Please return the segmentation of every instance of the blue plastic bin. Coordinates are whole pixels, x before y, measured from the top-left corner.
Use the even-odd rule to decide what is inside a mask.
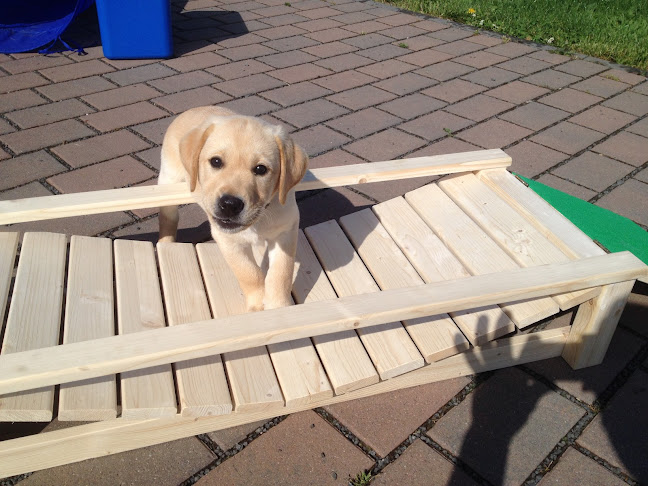
[[[173,56],[173,45],[171,27],[171,21],[170,0],[96,0],[97,11],[104,55],[110,59],[127,59],[168,58]]]

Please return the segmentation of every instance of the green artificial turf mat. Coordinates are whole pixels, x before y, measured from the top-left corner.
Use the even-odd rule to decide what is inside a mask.
[[[530,188],[550,204],[579,228],[592,239],[597,241],[611,252],[628,250],[648,265],[648,232],[632,221],[609,210],[594,205],[575,197],[535,181],[517,175],[528,184]]]

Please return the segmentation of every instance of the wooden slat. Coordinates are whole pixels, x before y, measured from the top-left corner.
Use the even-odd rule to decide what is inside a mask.
[[[138,333],[0,356],[0,394],[83,379],[242,349],[306,337],[374,326],[400,319],[407,319],[479,307],[495,303],[531,299],[557,292],[565,292],[631,280],[648,275],[648,267],[629,251],[567,262],[441,282],[348,297],[269,310],[258,313],[235,316]]]
[[[349,330],[322,336],[314,336],[312,339],[334,390],[335,394],[341,394],[379,382],[379,377],[360,339],[355,331]],[[335,299],[337,296],[306,239],[304,233],[299,231],[295,268],[295,275],[293,287],[293,296],[298,303],[314,302]]]
[[[2,356],[25,351],[58,345],[66,259],[67,239],[65,235],[50,233],[26,233],[24,236],[16,276],[1,352]],[[15,393],[0,397],[0,421],[31,422],[51,421],[53,415],[54,387],[49,386],[27,392]]]
[[[452,279],[470,277],[469,273],[406,201],[402,196],[371,207],[375,214],[426,283],[437,282]],[[496,304],[478,309],[450,313],[452,318],[473,345],[480,345],[514,331],[516,326]]]
[[[422,285],[424,282],[370,209],[366,209],[341,218],[340,224],[381,289],[389,289]],[[432,362],[466,350],[470,347],[469,342],[446,313],[423,318],[403,321],[405,328],[427,362]]]
[[[379,292],[378,287],[340,228],[334,220],[306,228],[305,233],[319,260],[326,272],[338,296],[346,296]],[[392,322],[370,329],[358,329],[358,333],[378,372],[381,379],[387,379],[423,366],[424,360],[400,322]]]
[[[446,177],[438,182],[439,187],[495,241],[521,266],[535,266],[550,263],[557,263],[569,260],[568,256],[546,238],[531,224],[472,173]],[[599,289],[589,289],[578,292],[552,296],[563,310],[569,309],[598,295]]]
[[[253,422],[272,418],[276,412],[271,410],[246,414],[233,414],[209,417],[196,420],[179,416],[145,421],[127,421],[120,419],[84,425],[0,442],[0,476],[10,476],[116,453]],[[401,376],[321,401],[317,406],[324,406],[456,377],[535,361],[559,356],[564,346],[568,327],[523,335],[497,341],[442,360]],[[282,408],[281,414],[295,413],[310,408],[308,406]]]
[[[115,240],[114,245],[118,332],[122,335],[165,328],[165,321],[159,282],[152,243],[126,240]],[[177,408],[174,381],[170,364],[161,364],[133,371],[122,372],[120,381],[122,417],[128,419],[144,419],[164,416],[177,415]]]
[[[194,247],[192,244],[170,243],[158,243],[157,250],[165,305],[169,326],[175,326],[210,319],[211,315]],[[232,404],[222,361],[220,355],[206,357],[174,364],[179,397],[180,415],[195,417],[231,413]]]
[[[180,184],[147,186],[51,196],[16,200],[0,201],[0,224],[4,224],[100,213],[181,204],[194,202],[194,198],[188,190],[186,182]],[[307,172],[302,182],[295,187],[297,191],[309,190],[407,178],[418,177],[509,166],[512,160],[502,150],[496,149],[454,154],[361,164],[331,168],[314,169]]]
[[[4,325],[4,320],[7,301],[15,263],[17,246],[19,239],[19,233],[10,232],[0,233],[0,326]]]
[[[431,184],[406,194],[405,197],[408,202],[444,243],[473,275],[480,275],[517,269],[518,265],[469,217],[435,184]],[[532,300],[502,304],[502,310],[520,327],[524,327],[557,313],[560,308],[550,297]]]
[[[115,334],[114,315],[112,243],[110,239],[71,236],[63,338],[64,344],[111,336]],[[62,421],[85,421],[106,420],[117,417],[117,402],[116,375],[111,375],[77,383],[60,385],[58,419]]]
[[[234,409],[238,412],[249,412],[262,410],[277,409],[284,404],[281,390],[265,345],[249,349],[224,353],[223,358],[229,380]],[[215,243],[208,243],[197,246],[207,292],[214,317],[222,317],[245,314],[245,301],[236,278]]]

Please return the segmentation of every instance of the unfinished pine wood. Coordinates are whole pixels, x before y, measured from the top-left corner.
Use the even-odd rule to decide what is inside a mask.
[[[10,476],[116,453],[253,422],[272,418],[276,412],[272,410],[246,414],[235,414],[207,417],[197,420],[179,416],[143,421],[127,421],[120,419],[84,425],[0,442],[0,476]],[[564,346],[568,328],[563,328],[522,335],[497,341],[442,360],[401,376],[318,402],[316,406],[324,406],[465,375],[506,367],[559,356]],[[309,405],[283,408],[281,414],[295,413],[309,408]]]
[[[436,185],[431,184],[406,194],[406,200],[443,242],[473,275],[480,275],[520,268],[500,247]],[[559,312],[559,307],[551,298],[545,298],[502,304],[501,307],[520,329]]]
[[[534,266],[550,263],[557,263],[569,260],[568,256],[546,238],[531,224],[474,175],[470,173],[446,177],[438,182],[439,187],[496,242],[521,266]],[[599,289],[588,289],[580,292],[556,295],[553,297],[563,310],[569,309],[598,295]]]
[[[189,192],[186,182],[177,184],[145,186],[14,200],[0,201],[0,224],[9,224],[13,223],[126,210],[182,204],[194,202],[194,196]],[[314,169],[307,172],[302,181],[296,187],[297,191],[309,190],[407,178],[418,177],[509,166],[512,160],[502,150],[496,149],[454,154],[353,165],[331,168]]]
[[[1,352],[4,355],[54,346],[58,345],[63,292],[67,239],[65,235],[50,233],[25,233],[21,249],[21,255],[17,269],[11,304],[9,310]],[[13,393],[0,397],[0,422],[43,422],[53,420],[54,386],[48,386],[26,392]]]
[[[4,325],[4,320],[7,301],[15,263],[17,246],[19,239],[19,234],[14,232],[7,232],[5,233],[0,233],[0,326]]]
[[[369,208],[340,218],[340,224],[381,289],[399,288],[420,285],[425,283]],[[427,362],[436,361],[466,350],[470,347],[469,342],[446,313],[438,315],[402,322],[412,339]]]
[[[234,409],[238,412],[249,412],[263,410],[276,409],[284,404],[284,401],[277,377],[265,345],[248,349],[224,353],[223,358],[229,380]],[[246,314],[245,301],[236,278],[215,243],[198,244],[198,251],[209,300],[214,318]]]
[[[85,341],[115,335],[114,314],[112,242],[108,239],[79,236],[71,236],[63,336],[63,344]],[[58,419],[62,421],[85,421],[108,420],[117,416],[117,402],[116,375],[108,376],[75,383],[61,385],[59,396]]]
[[[578,310],[570,331],[562,356],[573,369],[578,369],[599,364],[603,361],[610,342],[634,284],[634,280],[604,286],[597,297],[581,305]]]
[[[158,243],[157,251],[166,311],[169,325],[174,326],[210,319],[211,315],[194,247],[192,244],[172,243]],[[181,415],[195,417],[231,413],[232,405],[222,360],[219,354],[213,356],[185,361],[174,364]]]
[[[360,339],[355,331],[349,330],[322,336],[316,336],[312,338],[334,391],[338,395],[379,382],[379,377]],[[296,253],[295,274],[293,289],[293,296],[298,303],[315,302],[338,298],[301,229],[298,235],[298,244]]]
[[[355,295],[378,292],[378,287],[340,228],[334,220],[306,228],[305,233],[337,294],[341,296]],[[358,333],[381,378],[387,379],[423,366],[424,360],[400,322],[392,322],[370,329],[358,329]]]
[[[118,332],[122,335],[165,328],[165,319],[153,246],[150,242],[144,242],[124,240],[115,240],[114,245]],[[170,364],[151,365],[142,369],[121,372],[120,380],[122,417],[129,420],[176,415],[177,408],[174,381]]]
[[[469,273],[406,201],[403,197],[399,197],[374,206],[373,210],[384,227],[406,256],[426,283],[437,282],[452,279],[470,277]],[[516,326],[496,304],[475,309],[450,313],[450,315],[470,342],[474,345],[480,345],[514,331]]]
[[[648,267],[629,251],[562,263],[552,264],[411,287],[383,291],[379,294],[364,294],[241,315],[95,340],[0,356],[0,394],[83,379],[222,353],[272,343],[379,325],[399,319],[409,319],[489,305],[498,302],[508,302],[539,297],[555,292],[565,292],[625,281],[648,275]]]

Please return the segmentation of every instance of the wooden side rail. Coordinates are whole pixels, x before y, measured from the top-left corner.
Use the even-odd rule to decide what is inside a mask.
[[[648,267],[628,251],[573,261],[423,285],[382,291],[379,298],[374,294],[343,297],[333,301],[315,302],[251,314],[234,316],[94,340],[39,349],[0,356],[0,395],[57,384],[70,382],[253,347],[402,320],[480,307],[501,302],[508,302],[621,282],[631,281],[647,274]]]
[[[25,199],[0,201],[0,224],[6,224],[137,209],[182,204],[195,202],[185,183],[161,186],[147,186],[40,197]],[[511,158],[499,149],[488,150],[351,165],[338,167],[331,167],[309,170],[295,190],[301,191],[393,180],[496,168],[504,168],[510,166]]]

